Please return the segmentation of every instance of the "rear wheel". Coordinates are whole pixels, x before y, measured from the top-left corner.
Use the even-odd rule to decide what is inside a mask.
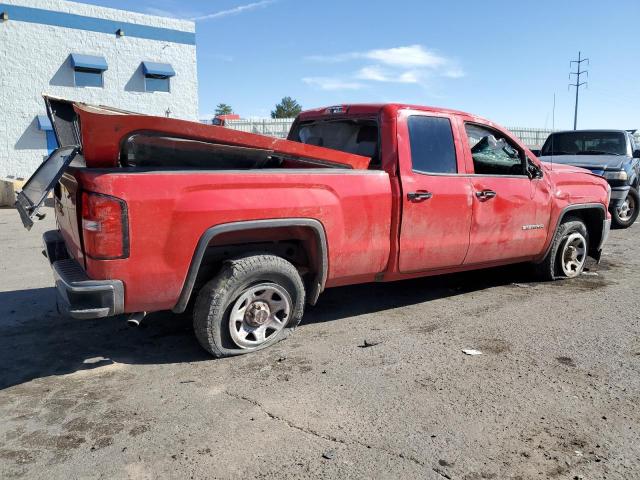
[[[631,187],[626,198],[622,204],[622,205],[611,210],[613,225],[618,228],[628,228],[634,223],[638,216],[639,212],[638,208],[640,204],[640,197],[636,188]]]
[[[573,278],[579,276],[582,272],[584,268],[588,254],[588,235],[586,227],[583,221],[575,217],[569,217],[564,219],[557,232],[552,243],[551,248],[543,262],[536,266],[537,274],[544,279],[551,280],[562,278]]]
[[[203,347],[216,357],[222,357],[243,354],[267,347],[287,337],[299,323],[303,314],[305,294],[303,282],[296,268],[289,262],[279,257],[271,255],[253,255],[229,261],[223,267],[218,275],[201,289],[198,295],[194,309],[194,328],[196,336]]]

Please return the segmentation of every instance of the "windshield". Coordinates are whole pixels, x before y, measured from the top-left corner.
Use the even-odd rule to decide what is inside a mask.
[[[378,126],[374,120],[359,120],[326,120],[303,122],[298,125],[288,138],[291,140],[337,150],[371,158],[370,169],[379,166],[378,153]]]
[[[551,134],[547,139],[541,151],[541,156],[556,155],[602,155],[606,154],[617,155],[627,155],[626,140],[623,132],[578,132],[564,132]]]

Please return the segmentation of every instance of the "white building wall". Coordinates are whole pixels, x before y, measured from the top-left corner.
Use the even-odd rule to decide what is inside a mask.
[[[142,113],[164,116],[169,109],[172,117],[197,120],[197,74],[195,45],[128,36],[124,26],[125,36],[121,37],[111,34],[12,20],[10,16],[8,21],[0,22],[0,102],[2,114],[0,118],[0,176],[28,177],[47,154],[45,132],[39,130],[36,116],[45,114],[42,93],[84,102],[106,105]],[[194,22],[139,14],[61,0],[0,0],[0,12],[3,4],[15,5],[66,12],[80,15],[190,32],[196,31]],[[104,73],[104,88],[74,87],[74,73],[70,61],[70,53],[103,56],[109,67]],[[141,65],[143,61],[170,63],[177,74],[171,78],[171,92],[144,92],[144,74]]]

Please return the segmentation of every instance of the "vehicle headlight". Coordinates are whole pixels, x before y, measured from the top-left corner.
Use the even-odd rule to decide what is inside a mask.
[[[628,175],[626,171],[622,170],[618,171],[605,171],[604,174],[604,178],[608,179],[609,180],[621,180],[625,181],[628,180]]]

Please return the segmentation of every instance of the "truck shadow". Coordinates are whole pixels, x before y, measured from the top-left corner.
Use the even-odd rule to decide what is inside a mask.
[[[198,344],[193,333],[190,316],[162,312],[149,315],[138,329],[127,327],[124,316],[82,321],[66,318],[57,313],[55,306],[55,292],[53,288],[0,292],[0,345],[0,390],[39,378],[91,369],[113,363],[134,364],[158,364],[205,361],[212,359]],[[300,328],[313,323],[328,322],[366,313],[372,313],[516,282],[526,282],[532,279],[522,267],[515,266],[466,273],[389,283],[358,285],[327,290],[316,307],[309,309]]]

